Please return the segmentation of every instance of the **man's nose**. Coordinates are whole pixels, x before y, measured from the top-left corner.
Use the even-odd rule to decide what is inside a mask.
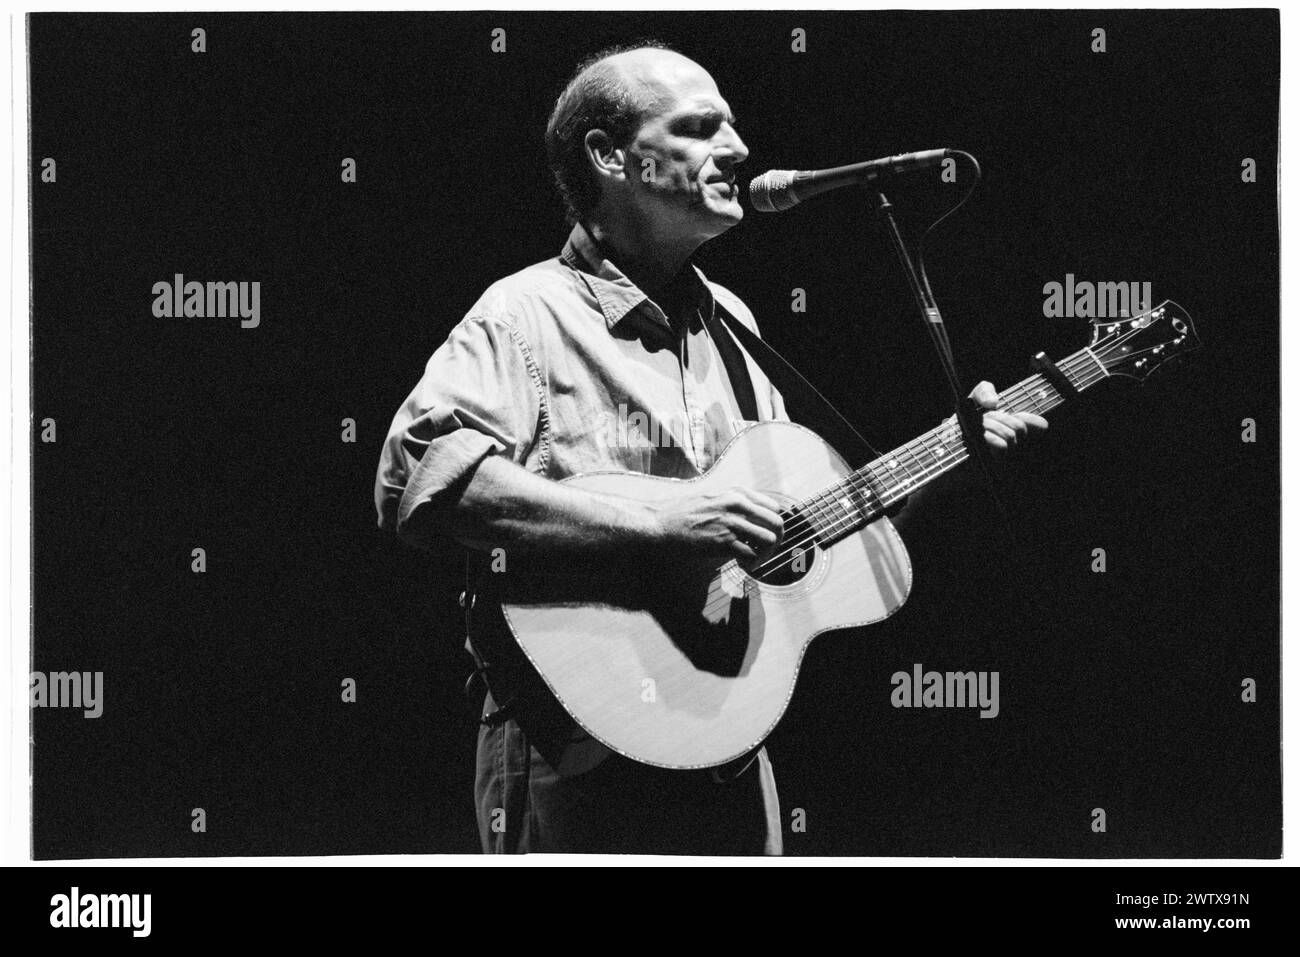
[[[717,164],[728,168],[736,166],[744,162],[749,154],[749,150],[737,132],[728,124],[724,124],[722,129],[723,145],[723,152]]]

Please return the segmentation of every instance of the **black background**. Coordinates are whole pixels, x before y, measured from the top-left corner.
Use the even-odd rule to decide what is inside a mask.
[[[917,580],[910,603],[886,624],[821,637],[812,645],[788,717],[770,743],[785,811],[804,808],[808,831],[786,835],[789,854],[1260,857],[1280,854],[1277,109],[1279,50],[1275,11],[835,13],[31,16],[33,420],[57,419],[58,443],[34,443],[34,670],[104,671],[105,715],[93,721],[71,710],[34,710],[34,848],[37,858],[476,851],[471,795],[474,718],[460,690],[468,671],[455,616],[460,554],[420,554],[377,531],[371,492],[382,438],[430,353],[490,281],[558,252],[566,231],[543,164],[542,129],[556,94],[579,57],[609,43],[653,34],[702,62],[718,81],[752,153],[746,169],[825,167],[916,148],[962,147],[983,162],[984,184],[928,244],[927,265],[965,371],[1005,386],[1023,377],[1036,350],[1063,357],[1087,342],[1086,321],[1043,318],[1043,284],[1055,280],[1144,281],[1191,312],[1205,345],[1191,364],[1140,387],[1120,381],[1095,390],[1004,472],[1023,552],[1009,550],[986,497],[969,480],[936,490],[908,534]],[[775,218],[756,214],[700,252],[702,267],[749,302],[768,337],[883,447],[902,443],[949,411],[941,376],[882,236],[857,195],[843,192]],[[891,708],[890,675],[912,666],[1001,672],[1001,714]],[[151,286],[180,272],[190,280],[262,282],[261,327],[243,330],[236,319],[155,319]],[[918,175],[891,194],[911,237],[953,202],[960,186]],[[58,183],[39,182],[40,159],[57,159]],[[1259,682],[1259,703],[1239,701],[1244,676]],[[358,680],[358,703],[340,703],[342,678]],[[340,182],[341,158],[357,159],[358,183]],[[192,28],[207,29],[207,53],[189,52]],[[207,549],[207,574],[189,571],[193,547]],[[792,288],[807,290],[808,313],[790,313]],[[507,29],[507,53],[490,52],[492,28]],[[1090,52],[1092,28],[1107,29],[1107,53]],[[1106,808],[1108,833],[1090,831],[1092,808]],[[343,417],[357,420],[357,443],[339,441]],[[1257,160],[1258,183],[1241,182],[1242,158]],[[1240,441],[1244,417],[1258,421],[1259,442]],[[190,832],[193,807],[207,810],[207,833]],[[807,30],[807,53],[790,52],[793,28]],[[1107,549],[1109,571],[1089,571],[1096,547]]]

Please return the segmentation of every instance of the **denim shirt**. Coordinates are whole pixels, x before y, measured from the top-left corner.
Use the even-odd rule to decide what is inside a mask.
[[[555,480],[590,471],[622,470],[675,478],[697,477],[709,468],[744,422],[722,360],[702,320],[707,311],[722,308],[757,334],[753,315],[737,297],[690,266],[698,282],[696,311],[688,322],[671,323],[663,310],[602,255],[582,224],[575,226],[560,256],[524,269],[491,285],[429,359],[423,375],[394,418],[382,451],[375,492],[380,527],[404,533],[413,514],[470,473],[486,455],[500,454],[536,473]],[[788,420],[781,396],[740,345],[748,367],[760,420]]]

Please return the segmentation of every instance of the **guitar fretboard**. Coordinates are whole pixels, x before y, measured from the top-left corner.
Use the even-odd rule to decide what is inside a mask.
[[[888,509],[913,492],[969,459],[960,425],[954,420],[943,424],[863,466],[839,482],[786,510],[788,538],[793,530],[791,523],[803,526],[800,531],[813,534],[817,542],[824,546],[882,517]],[[1043,375],[1035,374],[1000,393],[998,408],[1013,412],[1047,413],[1065,400]],[[1056,365],[1073,387],[1080,392],[1099,382],[1109,374],[1092,350],[1085,347]]]

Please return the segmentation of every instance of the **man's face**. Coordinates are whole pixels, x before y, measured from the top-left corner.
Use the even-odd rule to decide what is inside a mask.
[[[646,85],[656,102],[627,146],[627,193],[642,219],[652,223],[656,231],[704,241],[722,233],[743,219],[734,169],[748,156],[748,150],[734,128],[735,118],[710,75],[696,63],[680,55],[659,49],[633,53],[638,59],[628,66],[633,80]]]

